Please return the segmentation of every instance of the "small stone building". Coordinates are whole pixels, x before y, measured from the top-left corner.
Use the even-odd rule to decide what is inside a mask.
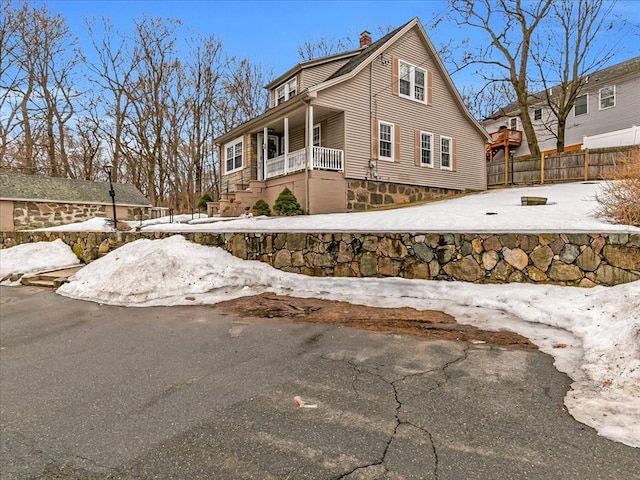
[[[8,231],[36,229],[84,221],[94,217],[102,217],[113,218],[112,201],[109,192],[109,181],[100,182],[9,173],[0,173],[0,231]],[[148,217],[148,213],[151,206],[148,199],[133,185],[117,183],[113,185],[115,193],[116,215],[118,220],[131,220]]]

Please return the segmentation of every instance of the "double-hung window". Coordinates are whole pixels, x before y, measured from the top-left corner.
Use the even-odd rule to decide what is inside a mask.
[[[608,86],[599,90],[600,110],[613,107],[615,106],[615,86]]]
[[[534,120],[541,120],[542,118],[542,109],[540,108],[534,110]]]
[[[294,97],[297,93],[297,80],[295,77],[276,88],[276,106]]]
[[[420,132],[420,162],[421,166],[433,167],[433,134],[425,132]]]
[[[393,136],[394,132],[394,126],[393,124],[380,121],[379,124],[379,156],[381,159],[393,161],[393,146],[394,140]]]
[[[426,83],[427,79],[426,70],[415,66],[405,62],[399,61],[398,79],[399,83],[399,87],[398,92],[400,96],[421,102],[425,102],[425,92],[427,87]]]
[[[243,145],[242,138],[236,140],[225,145],[225,159],[226,173],[241,169],[243,164]]]
[[[441,137],[440,160],[440,165],[442,169],[452,170],[452,139],[448,137]]]
[[[585,95],[578,96],[575,101],[574,108],[574,116],[584,115],[588,113],[588,94],[583,94]]]
[[[314,126],[313,131],[313,146],[321,146],[321,128],[320,124]]]

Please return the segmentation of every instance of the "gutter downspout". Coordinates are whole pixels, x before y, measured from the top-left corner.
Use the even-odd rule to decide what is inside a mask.
[[[311,158],[311,148],[309,140],[309,118],[311,114],[311,104],[307,102],[306,106],[306,110],[304,118],[304,126],[306,135],[307,149],[307,160],[304,171],[304,210],[307,215],[309,214],[309,166]]]

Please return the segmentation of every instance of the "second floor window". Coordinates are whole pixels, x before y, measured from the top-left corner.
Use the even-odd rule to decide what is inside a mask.
[[[518,123],[517,120],[518,120],[517,117],[512,117],[514,118],[510,118],[510,129],[513,130],[517,130]]]
[[[399,63],[399,95],[408,98],[425,103],[426,77],[426,71],[422,69],[401,61]]]
[[[297,81],[295,77],[294,78],[276,88],[276,96],[275,94],[276,102],[276,106],[288,100],[293,97],[297,94]]]
[[[577,97],[575,101],[574,110],[574,116],[584,115],[588,113],[588,95],[586,94]]]
[[[615,105],[615,86],[609,86],[603,88],[599,90],[600,104],[600,110],[616,106]]]
[[[242,139],[239,139],[226,145],[225,148],[226,152],[225,159],[226,173],[241,169],[242,168],[243,160],[242,156],[243,144]]]
[[[319,124],[313,127],[313,146],[321,146],[321,127]]]
[[[542,118],[542,109],[535,109],[534,112],[534,120],[541,120]]]

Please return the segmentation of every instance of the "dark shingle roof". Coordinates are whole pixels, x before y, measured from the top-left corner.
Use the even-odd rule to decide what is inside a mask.
[[[99,182],[71,179],[7,173],[0,173],[0,199],[42,200],[40,201],[88,203],[111,204],[108,181]],[[116,205],[143,206],[151,205],[149,201],[134,185],[114,183],[115,201]]]
[[[349,73],[358,67],[363,62],[372,55],[390,39],[407,25],[410,21],[390,32],[366,48],[359,54],[352,58],[344,65],[328,78],[326,80],[331,80],[333,79]]]

